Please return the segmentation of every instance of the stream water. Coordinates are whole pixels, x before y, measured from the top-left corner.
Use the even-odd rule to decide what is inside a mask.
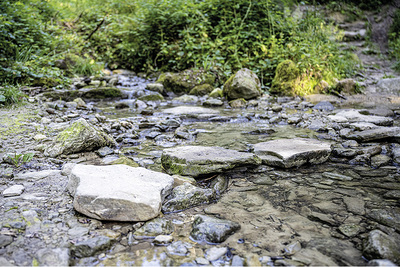
[[[113,265],[198,265],[214,245],[196,243],[189,239],[193,214],[206,214],[239,222],[242,228],[217,247],[227,247],[227,252],[210,264],[220,266],[232,264],[234,255],[239,256],[234,263],[251,265],[294,266],[309,265],[364,265],[368,262],[362,255],[363,243],[372,229],[380,229],[398,238],[400,215],[399,201],[400,187],[400,169],[391,163],[376,169],[365,165],[349,164],[347,159],[332,157],[327,163],[313,166],[308,165],[293,169],[283,169],[261,166],[255,169],[238,169],[224,174],[229,180],[228,188],[215,203],[196,207],[177,213],[164,214],[164,218],[173,222],[175,230],[172,234],[175,242],[180,241],[181,254],[176,253],[167,246],[154,246],[150,240],[139,240],[133,245],[116,253],[112,250],[97,262],[100,266]],[[100,103],[96,105],[110,119],[135,121],[136,144],[122,145],[119,149],[121,153],[148,168],[162,172],[160,156],[164,148],[185,145],[219,146],[240,151],[250,151],[253,144],[270,140],[303,137],[336,140],[336,136],[328,130],[318,132],[288,124],[286,118],[296,114],[303,117],[317,113],[320,117],[324,113],[311,109],[309,103],[294,99],[267,99],[259,101],[258,106],[245,109],[232,109],[225,107],[212,108],[216,113],[170,114],[170,108],[181,106],[194,107],[200,105],[205,100],[200,97],[196,103],[187,104],[168,98],[164,101],[145,105],[137,104],[135,97],[145,94],[144,86],[147,81],[135,78],[125,79],[123,86],[132,88],[130,93],[129,108],[115,109],[115,103]],[[180,127],[161,131],[159,125],[167,121],[177,121]],[[384,150],[390,147],[390,143],[361,144],[365,147],[380,146]],[[283,112],[271,112],[271,105],[283,105]],[[199,186],[206,186],[207,182],[198,181]]]

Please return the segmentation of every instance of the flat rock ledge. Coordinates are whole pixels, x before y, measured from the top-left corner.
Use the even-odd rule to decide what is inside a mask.
[[[162,203],[164,199],[171,191],[173,186],[174,180],[170,175],[148,170],[144,168],[136,168],[124,165],[100,166],[85,165],[77,164],[73,168],[69,177],[68,190],[74,198],[73,205],[76,210],[88,216],[99,220],[120,221],[147,221],[158,216],[160,212]]]
[[[293,139],[282,139],[259,143],[253,146],[255,154],[261,158],[264,164],[286,168],[297,167],[307,163],[318,164],[325,162],[329,158],[331,151],[331,144],[312,139],[295,138]]]
[[[255,155],[251,153],[239,152],[234,150],[217,147],[195,146],[183,146],[181,147],[177,147],[164,150],[161,159],[162,165],[168,174],[177,174],[187,176],[197,177],[203,175],[219,173],[238,167],[252,165],[258,165],[263,162]]]

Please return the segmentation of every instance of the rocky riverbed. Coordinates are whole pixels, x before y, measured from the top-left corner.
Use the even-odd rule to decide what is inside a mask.
[[[399,78],[384,79],[391,72],[385,60],[359,52],[366,67],[357,80],[365,86],[365,94],[346,96],[346,100],[335,96],[315,95],[304,98],[260,96],[251,100],[228,101],[216,91],[204,96],[163,94],[163,86],[126,71],[116,72],[100,79],[78,79],[72,91],[48,92],[32,97],[26,106],[0,111],[0,262],[0,266],[47,265],[107,266],[111,265],[262,266],[349,265],[393,266],[400,263],[400,175],[398,165],[400,161]],[[29,153],[34,153],[32,160],[20,160]],[[381,65],[380,70],[367,67]],[[355,34],[347,24],[351,36]]]

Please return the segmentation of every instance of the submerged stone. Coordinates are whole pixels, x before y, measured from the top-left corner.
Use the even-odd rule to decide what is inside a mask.
[[[192,226],[193,228],[191,232],[190,237],[197,242],[201,242],[205,241],[209,243],[222,243],[231,235],[236,231],[240,229],[240,224],[232,221],[220,219],[208,216],[200,215],[196,215],[195,219]]]
[[[52,249],[48,248],[44,248],[37,251],[36,255],[38,263],[42,266],[69,266],[70,254],[70,252],[68,248],[56,248]]]
[[[254,153],[260,157],[265,164],[275,166],[287,168],[296,167],[300,166],[306,163],[317,164],[325,162],[331,154],[331,148],[329,143],[311,139],[293,138],[295,139],[282,139],[259,143],[254,145]]]
[[[146,221],[158,216],[161,209],[161,204],[165,197],[171,191],[174,179],[169,175],[152,171],[142,168],[135,168],[123,165],[99,166],[82,165],[78,164],[73,168],[69,177],[69,182],[67,188],[74,198],[73,205],[76,210],[90,217],[101,220],[120,221]]]
[[[147,222],[140,228],[136,231],[134,233],[135,236],[154,237],[160,235],[167,235],[171,234],[174,230],[174,227],[171,221],[167,220],[163,218],[156,218],[152,220]]]
[[[100,148],[106,146],[115,146],[115,142],[112,137],[88,123],[85,119],[81,118],[73,123],[72,125],[60,133],[53,142],[46,149],[44,153],[47,156],[56,157],[62,154],[71,154],[80,152],[85,151],[92,151]]]
[[[195,146],[183,146],[181,147],[177,147],[164,150],[161,159],[162,164],[167,173],[191,176],[195,177],[208,174],[220,173],[237,167],[252,165],[257,165],[261,164],[261,160],[258,157],[251,153],[239,152],[234,150],[217,147]]]
[[[105,236],[96,236],[98,237],[91,238],[87,240],[78,242],[73,245],[72,249],[74,253],[77,257],[89,257],[95,255],[96,253],[106,249],[110,247],[112,243],[110,238],[109,238]]]
[[[163,113],[171,114],[176,115],[195,114],[215,114],[219,113],[219,111],[213,109],[200,107],[192,106],[179,106],[177,107],[171,108],[163,110]]]
[[[172,192],[167,198],[162,208],[163,212],[175,212],[183,210],[202,204],[206,203],[210,203],[215,197],[215,192],[211,189],[203,189],[190,184],[191,183],[185,183],[181,185],[174,188]]]

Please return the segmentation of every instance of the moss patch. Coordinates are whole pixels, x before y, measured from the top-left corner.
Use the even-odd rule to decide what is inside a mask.
[[[276,71],[275,76],[272,82],[272,87],[271,85],[270,93],[274,94],[291,96],[295,94],[296,80],[299,75],[299,71],[294,62],[290,60],[285,60],[278,65]]]

